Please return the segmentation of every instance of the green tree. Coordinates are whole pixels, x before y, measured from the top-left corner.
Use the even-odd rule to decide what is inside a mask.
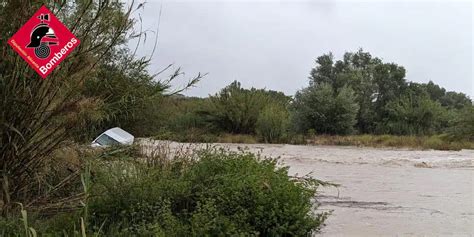
[[[427,92],[422,89],[420,91],[413,88],[414,87],[420,89],[417,84],[409,86],[412,87],[403,96],[388,103],[385,108],[387,115],[380,124],[379,128],[381,132],[386,133],[402,135],[429,135],[439,131],[445,114],[445,110],[438,102],[431,100]]]
[[[317,84],[327,83],[334,87],[336,87],[336,82],[334,76],[334,57],[332,53],[328,53],[318,57],[315,61],[317,65],[316,67],[311,70],[309,80],[310,78],[310,85]]]
[[[465,106],[457,115],[452,126],[449,128],[449,132],[450,136],[456,139],[465,139],[469,140],[474,141],[474,105],[469,105],[471,106]]]
[[[446,90],[438,85],[434,83],[430,80],[427,84],[422,84],[426,89],[431,99],[431,100],[441,102],[441,99],[445,96],[446,92]]]
[[[211,123],[217,126],[220,130],[233,133],[242,133],[250,134],[255,133],[255,128],[260,113],[268,104],[275,103],[285,106],[288,104],[289,98],[280,92],[262,90],[258,90],[254,88],[248,89],[242,88],[240,82],[234,81],[215,95],[210,97],[209,109],[207,115]]]
[[[353,90],[349,87],[343,87],[339,92],[335,93],[332,86],[326,83],[323,83],[318,85],[313,85],[298,92],[295,96],[292,106],[292,120],[294,128],[299,132],[305,132],[310,129],[313,129],[319,133],[330,134],[347,134],[351,133],[356,122],[356,117],[359,107],[355,100],[355,96]]]
[[[387,104],[399,98],[400,96],[405,90],[407,86],[407,83],[405,79],[405,73],[406,73],[404,68],[393,63],[387,64],[381,64],[377,65],[374,69],[374,81],[376,88],[375,109],[377,116],[377,121],[380,121],[388,115],[388,111],[385,109]]]
[[[439,86],[439,85],[435,84],[431,81],[425,84],[420,84],[428,93],[431,99],[440,103],[444,107],[451,109],[461,109],[466,106],[470,106],[472,102],[470,98],[466,95],[464,93],[460,93],[451,91],[446,91],[446,89]]]
[[[310,85],[326,83],[330,85],[335,93],[347,86],[351,87],[354,91],[355,99],[360,108],[357,114],[357,128],[359,132],[368,133],[374,132],[376,122],[381,120],[386,115],[385,106],[388,102],[397,98],[402,93],[406,86],[404,68],[392,63],[384,63],[379,58],[373,57],[368,53],[360,49],[356,52],[348,52],[344,54],[343,60],[339,60],[335,61],[331,53],[323,55],[317,58],[316,65],[310,72]]]
[[[448,91],[444,96],[439,99],[440,103],[444,106],[451,109],[461,109],[465,107],[465,106],[469,106],[473,104],[472,103],[471,99],[463,93],[454,92],[452,91]]]
[[[374,69],[376,66],[381,64],[381,60],[377,58],[373,58],[371,54],[361,49],[354,53],[349,52],[345,53],[343,61],[337,61],[336,66],[339,75],[345,83],[351,87],[355,91],[356,101],[360,106],[357,116],[357,122],[356,126],[359,132],[370,133],[374,131],[376,115],[375,106],[374,102],[377,95],[376,86],[373,80]]]

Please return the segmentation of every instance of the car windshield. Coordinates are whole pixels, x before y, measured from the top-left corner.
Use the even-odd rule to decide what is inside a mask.
[[[119,145],[120,143],[109,136],[105,134],[103,134],[97,138],[95,142],[103,146],[108,145]]]

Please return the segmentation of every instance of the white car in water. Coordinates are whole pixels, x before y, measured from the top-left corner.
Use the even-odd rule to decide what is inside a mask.
[[[109,129],[108,130],[104,132],[95,139],[92,141],[91,146],[94,147],[103,147],[117,145],[132,145],[134,141],[134,136],[122,129],[118,127],[113,128]]]

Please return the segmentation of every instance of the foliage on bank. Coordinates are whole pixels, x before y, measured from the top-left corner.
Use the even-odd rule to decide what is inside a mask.
[[[446,147],[469,148],[469,145],[461,146],[473,140],[474,130],[472,126],[473,106],[471,99],[463,93],[450,92],[432,82],[424,83],[409,82],[405,78],[406,69],[394,63],[387,63],[365,51],[347,52],[341,60],[335,60],[331,53],[316,58],[316,65],[310,72],[309,85],[296,93],[295,97],[289,97],[280,92],[256,88],[245,89],[237,82],[233,82],[218,93],[207,98],[180,98],[174,101],[177,111],[182,105],[189,109],[184,113],[174,113],[174,117],[169,117],[169,122],[172,126],[163,126],[157,137],[169,137],[174,140],[203,142],[218,141],[215,137],[220,137],[226,134],[243,135],[253,137],[260,142],[285,143],[295,143],[301,136],[322,135],[360,135],[365,134],[427,137],[440,135],[439,141],[446,144]],[[183,119],[196,122],[184,124]],[[438,146],[422,146],[437,149]],[[451,147],[452,142],[459,144]],[[165,136],[167,132],[174,135]],[[172,129],[177,126],[181,129]]]
[[[46,216],[30,211],[28,217],[0,219],[1,236],[26,236],[24,222],[27,221],[26,233],[31,229],[41,235],[58,235],[79,236],[83,232],[88,235],[95,234],[106,236],[211,236],[245,235],[268,236],[306,236],[320,229],[328,213],[315,213],[317,206],[314,199],[318,186],[327,184],[309,177],[289,177],[288,168],[277,165],[277,160],[266,158],[247,152],[234,152],[213,148],[198,150],[187,148],[173,150],[163,144],[149,150],[142,148],[143,153],[132,148],[113,148],[94,154],[92,159],[86,159],[91,163],[83,169],[83,187],[87,195],[83,200],[84,206],[72,212],[61,212]]]

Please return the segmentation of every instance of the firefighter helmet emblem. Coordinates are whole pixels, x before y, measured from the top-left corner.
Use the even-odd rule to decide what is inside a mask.
[[[50,19],[48,14],[41,14],[38,18],[40,19],[41,23],[35,26],[31,32],[30,37],[30,43],[25,47],[31,48],[35,48],[34,52],[37,58],[44,59],[48,58],[51,52],[50,47],[58,44],[58,40],[55,34],[53,29],[50,27],[48,23]]]

